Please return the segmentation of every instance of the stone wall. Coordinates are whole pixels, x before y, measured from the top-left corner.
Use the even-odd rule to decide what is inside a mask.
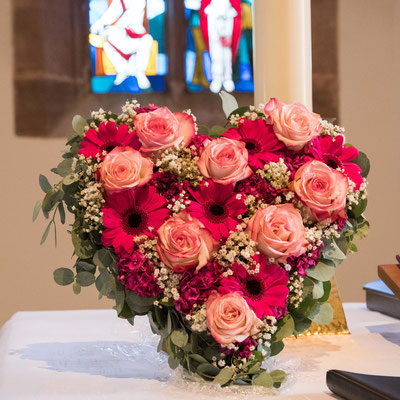
[[[17,135],[32,136],[64,136],[69,134],[71,116],[77,113],[88,115],[89,111],[100,106],[118,111],[119,107],[132,95],[115,93],[104,95],[97,95],[90,93],[90,58],[88,40],[88,2],[83,0],[13,0],[14,27],[15,113]],[[183,20],[183,0],[167,0],[167,35],[181,38],[177,42],[167,38],[167,51],[170,57],[170,65],[167,85],[169,90],[164,94],[147,94],[135,95],[142,104],[149,102],[166,105],[176,110],[190,107],[202,123],[208,125],[220,123],[223,117],[219,97],[210,93],[189,93],[185,91],[183,60],[184,49],[185,25],[175,23],[177,14]],[[314,109],[325,117],[338,117],[337,34],[337,0],[312,0],[313,72],[313,85]],[[253,103],[252,94],[235,94],[240,105]]]

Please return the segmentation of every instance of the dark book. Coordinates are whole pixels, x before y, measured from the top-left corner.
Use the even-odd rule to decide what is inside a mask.
[[[400,377],[369,375],[337,370],[328,370],[326,379],[328,388],[335,394],[347,400],[400,400]]]
[[[366,291],[366,303],[368,308],[373,311],[377,311],[390,316],[400,319],[400,299],[394,295],[394,294],[381,280],[377,280],[364,285],[363,289]]]

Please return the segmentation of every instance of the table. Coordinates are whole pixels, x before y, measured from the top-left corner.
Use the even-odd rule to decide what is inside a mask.
[[[137,318],[134,327],[117,318],[114,310],[84,310],[80,311],[45,311],[16,313],[0,330],[0,399],[9,400],[105,399],[110,400],[136,399],[179,400],[196,396],[196,400],[221,399],[267,399],[271,396],[261,388],[246,390],[244,394],[231,389],[222,389],[210,384],[201,384],[184,380],[181,371],[170,371],[164,355],[156,352],[157,338],[151,333],[146,317]],[[333,399],[325,384],[325,374],[328,369],[343,369],[356,372],[392,375],[400,375],[400,321],[368,310],[363,303],[346,303],[344,307],[352,335],[304,337],[287,339],[284,351],[278,356],[268,361],[267,368],[279,367],[292,374],[281,392],[280,400]]]

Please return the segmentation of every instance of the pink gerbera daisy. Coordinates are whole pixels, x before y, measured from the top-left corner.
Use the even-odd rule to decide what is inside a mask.
[[[81,148],[78,154],[82,154],[86,157],[95,157],[98,153],[103,160],[103,151],[110,152],[116,147],[124,147],[129,146],[139,151],[140,143],[135,132],[129,132],[128,126],[125,124],[120,125],[118,129],[114,122],[110,121],[110,122],[99,124],[98,130],[90,129],[86,132],[81,144]]]
[[[201,221],[204,225],[211,233],[216,240],[229,237],[229,231],[236,231],[236,225],[241,222],[237,218],[237,216],[245,213],[247,209],[244,203],[244,195],[239,200],[238,194],[233,192],[233,184],[226,185],[218,184],[210,180],[207,185],[202,185],[197,191],[189,190],[194,199],[189,206],[188,210],[193,217]]]
[[[351,161],[355,159],[358,156],[359,152],[354,146],[346,147],[344,144],[344,136],[338,135],[334,140],[331,136],[325,135],[327,136],[318,137],[314,139],[309,149],[309,153],[316,159],[324,162],[333,169],[339,168],[345,172],[343,173],[355,183],[355,189],[357,190],[363,182],[363,179],[361,175],[362,170],[359,166]]]
[[[262,260],[259,273],[249,274],[244,267],[236,263],[232,267],[234,274],[228,278],[223,278],[219,290],[222,294],[230,292],[237,292],[241,293],[249,305],[254,311],[258,318],[262,319],[264,315],[267,316],[277,316],[279,311],[278,308],[286,305],[288,295],[289,291],[287,287],[288,281],[287,273],[280,267],[276,264],[267,265],[266,259]]]
[[[256,119],[258,120],[245,120],[236,128],[230,128],[222,136],[232,139],[244,142],[249,156],[249,164],[253,169],[262,168],[264,164],[271,161],[275,162],[279,160],[279,156],[275,152],[283,147],[283,144],[277,138],[271,125],[267,125],[264,120]]]
[[[105,228],[102,237],[102,242],[104,246],[113,246],[117,252],[122,249],[129,253],[133,252],[133,237],[144,234],[150,234],[149,226],[157,230],[169,215],[169,211],[166,207],[166,200],[158,194],[155,188],[151,186],[148,186],[112,194],[106,198],[106,206],[102,209],[103,215],[103,224]]]

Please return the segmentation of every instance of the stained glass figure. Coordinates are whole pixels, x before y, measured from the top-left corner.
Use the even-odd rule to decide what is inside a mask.
[[[185,0],[185,14],[189,24],[187,32],[187,50],[185,55],[186,75],[186,82],[190,91],[201,91],[208,88],[216,94],[222,89],[229,92],[235,91],[246,92],[252,92],[254,89],[252,71],[252,0]]]
[[[164,48],[164,23],[166,7],[164,0],[89,0],[89,16],[90,32],[89,37],[92,65],[92,89],[94,93],[122,92],[139,93],[143,91],[163,91],[165,84],[165,76],[167,72],[167,58]]]

